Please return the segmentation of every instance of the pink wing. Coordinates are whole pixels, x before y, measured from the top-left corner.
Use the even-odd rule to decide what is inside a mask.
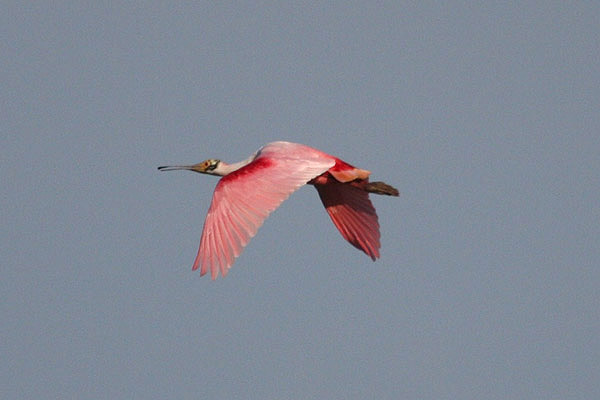
[[[212,280],[217,278],[219,269],[224,276],[267,217],[273,211],[293,192],[313,178],[323,173],[336,163],[333,158],[306,146],[282,142],[276,142],[264,146],[258,153],[257,157],[249,164],[223,177],[216,186],[211,204],[206,218],[198,253],[193,266],[193,271],[201,267],[201,275],[205,275],[210,268]]]
[[[368,192],[362,190],[347,184],[332,182],[325,185],[316,185],[320,197],[331,219],[344,238],[355,247],[369,255],[374,261],[379,258],[380,238],[378,219],[376,212],[368,196]]]

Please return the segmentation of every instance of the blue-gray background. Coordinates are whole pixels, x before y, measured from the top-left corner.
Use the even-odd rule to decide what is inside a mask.
[[[346,2],[286,5],[282,2],[164,4],[63,2],[60,6],[26,2],[1,6],[1,76],[1,398],[239,398],[588,399],[600,397],[600,275],[599,271],[600,171],[600,7],[597,2],[548,2],[482,4],[459,2],[386,3]],[[383,256],[375,263],[346,243],[331,224],[313,188],[302,188],[268,219],[226,278],[213,281],[190,271],[216,179],[189,173],[158,173],[157,165],[200,161],[212,157],[236,162],[273,139],[309,144],[371,171],[373,178],[399,187],[401,198],[374,197],[381,223]]]

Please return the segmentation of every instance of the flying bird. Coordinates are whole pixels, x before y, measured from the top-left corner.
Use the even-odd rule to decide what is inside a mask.
[[[369,182],[370,171],[357,168],[338,158],[302,144],[279,141],[265,145],[248,158],[237,163],[229,164],[217,159],[209,159],[194,165],[170,166],[157,167],[160,171],[186,170],[223,177],[217,183],[205,222],[198,252],[192,270],[201,269],[201,275],[205,275],[210,269],[212,279],[216,279],[219,272],[224,276],[267,217],[292,193],[305,184],[313,185],[317,190],[321,200],[334,224],[344,238],[351,244],[368,255],[374,261],[379,258],[380,236],[377,214],[369,198],[369,193],[398,196],[398,190],[382,182]]]

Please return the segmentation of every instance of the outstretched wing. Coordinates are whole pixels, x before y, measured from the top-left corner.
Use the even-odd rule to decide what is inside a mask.
[[[368,196],[368,192],[344,183],[331,182],[325,185],[315,185],[321,199],[331,219],[343,237],[355,247],[369,255],[374,261],[379,258],[380,238],[378,219],[376,212]]]
[[[193,271],[201,267],[201,275],[205,275],[210,268],[212,280],[217,278],[219,271],[224,276],[267,217],[273,211],[292,193],[310,180],[326,171],[336,163],[334,159],[307,146],[283,142],[275,142],[263,147],[251,163],[223,177],[216,186],[204,226],[198,253],[193,266]]]

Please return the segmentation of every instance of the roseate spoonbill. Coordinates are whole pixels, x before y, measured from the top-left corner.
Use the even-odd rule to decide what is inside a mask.
[[[157,167],[160,171],[186,170],[213,175],[222,176],[215,189],[205,222],[198,252],[192,269],[197,270],[200,266],[202,276],[210,269],[212,279],[216,279],[219,271],[224,276],[267,217],[273,211],[298,188],[306,184],[314,185],[331,219],[343,237],[351,244],[371,257],[374,262],[379,257],[380,237],[377,213],[369,199],[369,193],[398,196],[398,190],[382,182],[368,182],[369,171],[357,168],[335,157],[310,147],[300,144],[279,141],[265,145],[246,160],[231,164],[215,159],[209,159],[194,165]]]

